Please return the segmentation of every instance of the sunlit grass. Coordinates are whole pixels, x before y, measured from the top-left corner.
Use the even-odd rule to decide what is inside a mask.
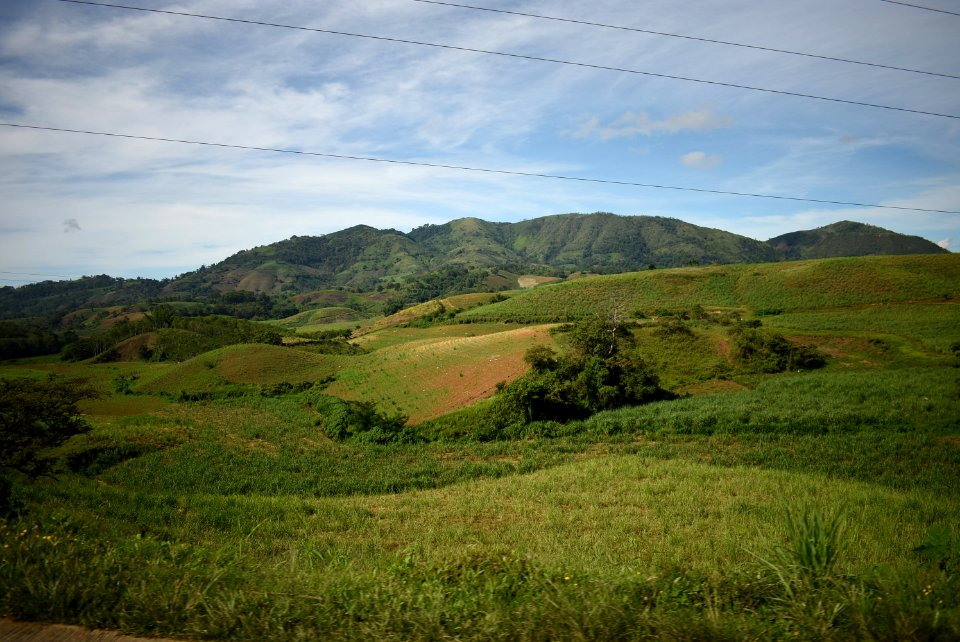
[[[908,338],[921,344],[926,348],[946,352],[952,344],[960,340],[960,304],[953,302],[921,304],[892,304],[836,310],[784,314],[765,318],[764,324],[773,327],[815,331],[833,331],[847,334],[862,333],[881,339],[885,336],[893,335]]]

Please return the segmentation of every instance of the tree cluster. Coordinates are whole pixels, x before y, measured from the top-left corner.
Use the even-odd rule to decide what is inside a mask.
[[[565,421],[584,418],[603,410],[673,398],[674,394],[661,387],[657,376],[636,351],[632,333],[626,324],[614,316],[596,318],[576,324],[570,330],[571,351],[561,356],[547,346],[535,346],[528,351],[525,358],[532,370],[510,384],[502,387],[496,403],[495,415],[502,426],[539,421]]]
[[[793,343],[778,334],[764,332],[756,328],[741,324],[731,328],[730,333],[732,341],[730,354],[735,363],[744,370],[752,372],[772,374],[787,371],[819,368],[826,365],[826,357],[814,348],[800,344]]]
[[[415,431],[406,425],[407,417],[402,414],[388,414],[380,412],[373,402],[345,400],[324,394],[313,394],[308,397],[308,406],[320,415],[316,423],[323,428],[325,436],[337,441],[350,441],[372,444],[411,443],[423,440]]]

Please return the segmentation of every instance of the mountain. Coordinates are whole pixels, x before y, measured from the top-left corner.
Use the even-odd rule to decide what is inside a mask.
[[[612,273],[694,264],[761,263],[800,258],[826,258],[880,254],[944,253],[943,249],[926,240],[847,220],[814,230],[786,234],[763,242],[720,230],[703,227],[670,218],[593,213],[547,216],[514,223],[494,223],[475,218],[457,219],[441,225],[424,225],[408,233],[360,225],[322,236],[298,236],[279,242],[242,251],[220,262],[167,281],[113,279],[104,275],[70,282],[45,282],[14,288],[0,287],[0,319],[63,314],[82,308],[129,304],[146,300],[215,300],[235,306],[237,296],[262,296],[239,302],[261,317],[272,300],[262,295],[299,293],[340,288],[375,293],[378,301],[416,302],[454,293],[517,286],[517,277],[525,274],[563,277],[575,272]]]
[[[948,251],[929,241],[920,237],[903,235],[878,227],[850,221],[842,221],[812,230],[788,233],[766,241],[785,259],[807,259],[881,255],[947,253]]]
[[[167,285],[167,294],[222,292],[240,289],[258,292],[302,291],[342,286],[364,290],[404,277],[445,270],[502,268],[518,273],[532,272],[559,276],[571,272],[619,272],[645,269],[650,265],[669,267],[698,263],[770,262],[779,259],[775,250],[768,244],[731,233],[698,226],[674,219],[597,213],[548,216],[515,223],[493,223],[475,218],[462,218],[440,225],[425,225],[405,234],[392,229],[381,230],[361,225],[320,237],[299,237],[241,252],[215,265],[198,270]]]

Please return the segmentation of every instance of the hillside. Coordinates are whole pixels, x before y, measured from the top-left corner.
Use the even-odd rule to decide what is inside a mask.
[[[770,239],[766,241],[785,259],[809,259],[851,256],[921,254],[948,253],[945,249],[921,237],[901,235],[879,227],[848,221],[842,221],[812,230],[793,232]]]
[[[496,296],[488,292],[441,298],[377,320],[365,319],[341,352],[306,339],[326,321],[348,316],[355,292],[315,291],[302,300],[325,307],[270,326],[215,317],[177,317],[174,304],[113,322],[143,345],[166,334],[236,329],[235,341],[189,358],[146,361],[130,343],[119,360],[63,362],[55,355],[0,363],[3,408],[30,410],[31,384],[55,392],[86,381],[99,393],[70,410],[91,428],[40,454],[57,476],[33,482],[21,474],[4,477],[8,512],[0,528],[0,616],[19,621],[76,622],[155,637],[259,640],[724,639],[814,640],[960,638],[960,532],[960,399],[957,394],[960,336],[960,255],[847,258],[683,267],[580,277]],[[624,389],[616,364],[630,363],[632,376],[650,368],[672,395],[569,416],[542,414],[580,389],[599,401]],[[538,322],[596,317],[606,309],[625,319],[614,356],[573,360],[594,325]],[[282,326],[305,333],[277,345],[248,342],[241,330]],[[521,417],[511,410],[519,401],[538,411]],[[7,433],[22,433],[19,413]]]
[[[929,241],[862,224],[845,221],[814,230],[794,232],[763,242],[720,230],[701,227],[675,219],[595,213],[547,216],[514,223],[495,223],[468,217],[439,225],[425,225],[406,233],[360,225],[322,236],[295,236],[280,242],[241,251],[220,262],[167,281],[113,279],[109,277],[85,277],[77,281],[36,283],[18,288],[0,288],[0,319],[62,315],[80,309],[132,304],[148,300],[201,300],[221,306],[209,312],[233,314],[247,318],[279,318],[279,309],[301,304],[287,300],[292,295],[340,289],[371,294],[366,304],[383,307],[390,300],[394,310],[407,304],[455,294],[524,287],[519,281],[526,275],[561,277],[574,273],[618,273],[692,265],[764,263],[793,259],[895,254],[930,254],[947,252]]]
[[[828,259],[766,264],[693,267],[589,277],[540,287],[501,302],[470,309],[457,316],[462,321],[556,322],[580,319],[614,306],[626,306],[626,313],[656,315],[661,311],[687,310],[696,305],[717,309],[738,310],[767,315],[820,308],[888,304],[910,301],[951,301],[960,298],[960,255],[949,254],[941,256],[901,256]]]
[[[563,275],[573,272],[612,273],[636,271],[650,267],[676,267],[694,264],[760,263],[799,258],[823,258],[885,254],[941,253],[945,251],[928,241],[857,223],[841,222],[818,230],[797,232],[763,242],[721,230],[706,228],[670,218],[593,213],[546,216],[514,223],[494,223],[475,218],[458,219],[441,225],[425,225],[405,234],[393,229],[381,230],[361,225],[319,237],[297,237],[242,252],[167,284],[166,293],[226,292],[239,289],[272,294],[284,291],[299,292],[334,287],[368,290],[402,282],[404,278],[447,270],[506,270],[518,274],[531,273]]]

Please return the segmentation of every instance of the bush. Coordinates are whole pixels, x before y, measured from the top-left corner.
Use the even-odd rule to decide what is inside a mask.
[[[45,380],[26,378],[0,380],[0,468],[17,471],[31,478],[49,475],[53,470],[55,461],[48,456],[50,450],[62,444],[72,436],[88,432],[91,428],[80,416],[77,403],[83,400],[98,397],[99,393],[82,380],[68,380],[53,376]]]
[[[339,441],[349,440],[362,443],[384,444],[391,443],[412,443],[422,441],[418,434],[406,425],[407,417],[402,414],[387,415],[378,411],[373,402],[349,401],[328,395],[314,394],[308,397],[308,406],[319,414],[318,424],[329,438]]]
[[[745,327],[741,325],[731,329],[732,346],[730,355],[740,368],[752,372],[772,374],[791,370],[814,369],[826,365],[826,357],[811,347],[792,343],[780,335],[765,333],[754,328]]]

